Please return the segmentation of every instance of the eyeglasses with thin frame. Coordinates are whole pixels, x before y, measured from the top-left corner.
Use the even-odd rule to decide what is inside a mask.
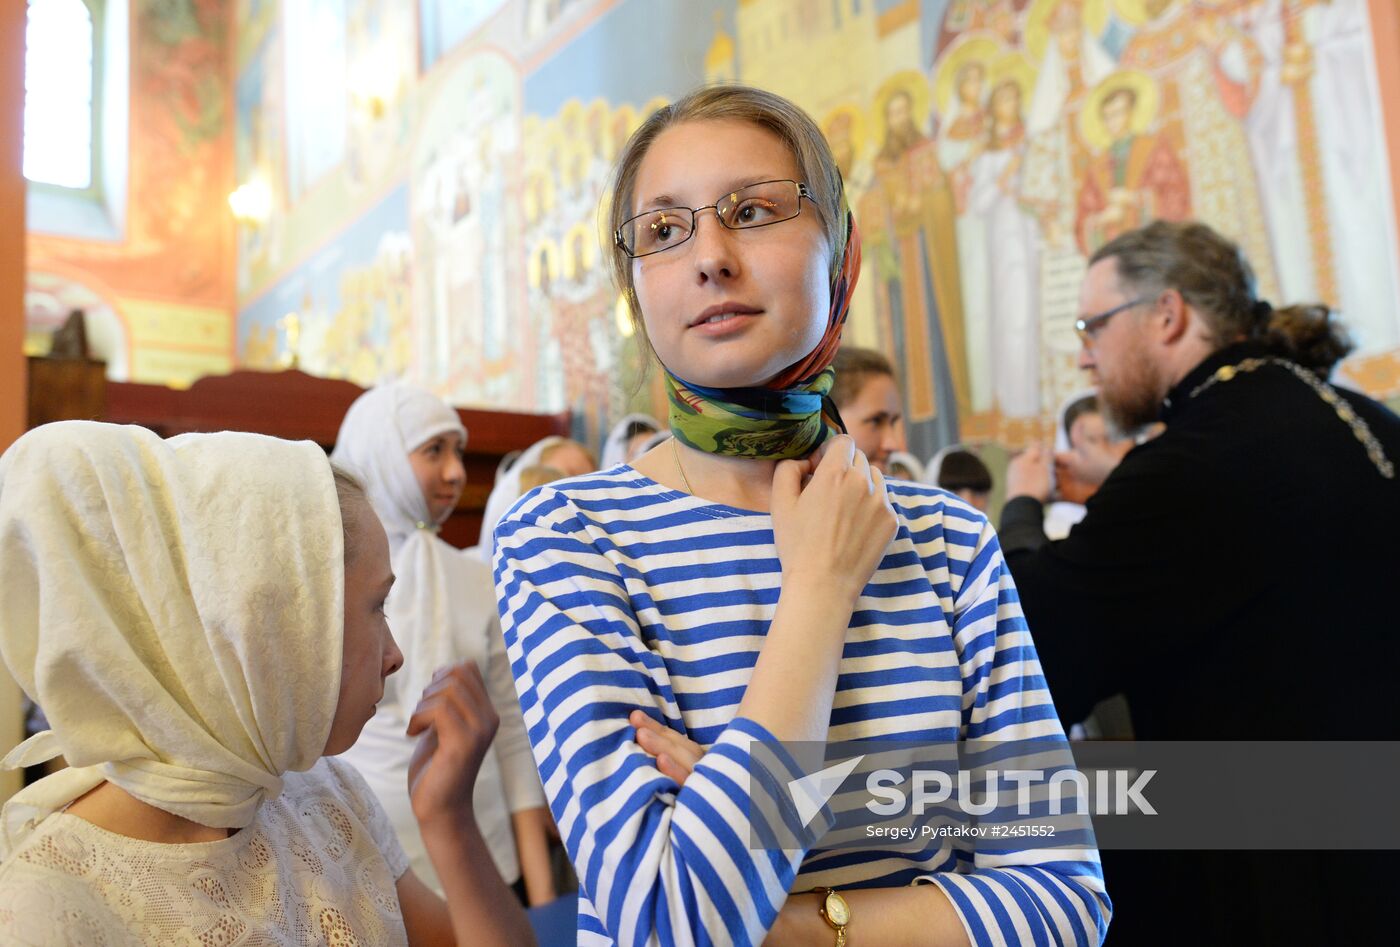
[[[652,209],[628,219],[615,231],[614,238],[617,247],[634,259],[669,250],[688,241],[695,232],[696,215],[706,209],[714,209],[721,224],[731,230],[755,229],[793,219],[800,214],[802,198],[813,199],[806,183],[781,179],[756,183],[731,191],[712,204],[694,208],[672,207]]]
[[[1083,345],[1091,345],[1094,339],[1112,317],[1117,314],[1128,309],[1153,301],[1154,297],[1150,296],[1143,296],[1121,304],[1101,313],[1091,316],[1079,318],[1075,323],[1075,329]]]

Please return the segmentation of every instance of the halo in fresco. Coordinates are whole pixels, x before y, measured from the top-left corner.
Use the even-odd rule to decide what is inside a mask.
[[[547,238],[541,238],[533,245],[528,264],[528,277],[530,289],[547,293],[551,291],[552,283],[560,275],[559,252],[555,243]]]
[[[857,155],[864,154],[867,144],[865,129],[866,119],[861,109],[852,103],[845,103],[830,110],[820,122],[820,127],[830,142],[835,135],[843,136],[849,141],[852,151]]]
[[[1022,53],[1015,51],[1010,51],[998,57],[991,63],[988,76],[988,89],[994,91],[1005,82],[1011,82],[1016,85],[1020,93],[1022,103],[1028,102],[1035,86],[1036,70]]]
[[[1080,116],[1081,133],[1089,146],[1096,151],[1104,151],[1113,141],[1103,121],[1101,111],[1104,101],[1114,93],[1126,89],[1134,94],[1136,101],[1131,113],[1130,130],[1133,135],[1142,135],[1152,128],[1157,116],[1159,104],[1159,90],[1153,79],[1140,71],[1124,70],[1113,74],[1102,82],[1092,91]]]
[[[887,136],[887,110],[891,99],[902,93],[909,97],[915,125],[921,127],[925,126],[929,114],[930,92],[928,81],[916,70],[904,70],[894,74],[884,81],[876,95],[872,115],[876,141],[884,141]]]
[[[1005,44],[992,33],[975,33],[961,36],[949,48],[939,62],[934,77],[934,97],[941,120],[948,120],[952,115],[958,78],[965,68],[976,62],[988,70],[992,61],[1005,52]]]

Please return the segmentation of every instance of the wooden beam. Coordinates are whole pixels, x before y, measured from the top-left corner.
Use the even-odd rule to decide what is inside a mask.
[[[25,266],[25,184],[22,172],[22,133],[23,125],[26,0],[0,0],[0,452],[24,432],[26,416],[26,363],[23,355]],[[6,751],[24,738],[19,689],[0,665],[0,747]],[[22,773],[0,771],[0,801],[8,798],[20,785]]]

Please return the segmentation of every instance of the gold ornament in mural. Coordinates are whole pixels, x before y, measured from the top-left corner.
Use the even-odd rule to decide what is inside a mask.
[[[544,239],[537,242],[530,252],[528,264],[528,280],[530,288],[548,292],[559,275],[559,252],[557,246],[550,239]]]
[[[1108,21],[1108,0],[1033,0],[1027,13],[1022,32],[1024,47],[1033,61],[1038,62],[1044,57],[1051,34],[1063,31],[1072,24],[1077,41],[1081,35],[1096,36],[1102,35]]]
[[[559,175],[562,181],[563,156],[568,149],[569,143],[561,127],[557,122],[551,121],[546,126],[542,148],[539,154],[540,162],[544,167]]]
[[[592,154],[586,142],[580,139],[566,146],[563,152],[562,181],[567,191],[575,191],[580,188],[590,175],[592,160]]]
[[[555,205],[555,194],[553,177],[548,171],[536,168],[527,173],[524,183],[523,203],[527,222],[533,224],[552,211]]]
[[[1096,153],[1106,150],[1115,138],[1106,125],[1102,113],[1103,105],[1107,99],[1122,90],[1132,93],[1134,100],[1129,115],[1129,132],[1134,135],[1143,135],[1153,126],[1159,106],[1159,89],[1153,79],[1144,73],[1132,70],[1124,70],[1112,74],[1095,87],[1080,115],[1081,133],[1086,144]]]
[[[609,124],[610,128],[610,144],[611,152],[610,163],[618,157],[631,135],[641,125],[641,119],[636,109],[629,104],[623,103],[612,108]]]
[[[592,228],[583,223],[579,223],[570,228],[566,234],[563,243],[563,278],[572,281],[581,282],[596,265],[599,251],[597,240]]]
[[[1177,4],[1177,0],[1111,0],[1115,14],[1131,26],[1143,26],[1165,15]]]
[[[570,144],[577,142],[582,138],[583,126],[583,104],[579,99],[575,98],[565,102],[558,114],[558,123],[564,137]]]
[[[929,85],[921,73],[914,70],[904,70],[894,74],[881,85],[875,96],[872,111],[876,141],[885,142],[889,134],[887,126],[891,100],[901,96],[906,97],[909,105],[913,125],[921,131],[926,128],[929,111]]]
[[[609,133],[609,111],[607,101],[598,97],[590,103],[584,115],[584,126],[586,134],[587,145],[592,157],[610,164],[614,157],[611,137]]]
[[[940,118],[945,121],[951,118],[956,109],[957,83],[968,69],[980,67],[985,74],[991,62],[1005,51],[1005,45],[998,36],[986,32],[977,32],[958,37],[940,59],[934,75],[934,98]]]

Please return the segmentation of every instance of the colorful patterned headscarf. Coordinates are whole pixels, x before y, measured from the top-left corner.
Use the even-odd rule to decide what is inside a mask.
[[[681,442],[700,450],[721,455],[769,459],[803,458],[829,437],[845,432],[845,426],[829,393],[836,377],[833,365],[861,265],[861,240],[852,214],[846,213],[846,244],[832,280],[830,312],[825,335],[811,353],[779,374],[769,385],[759,388],[709,388],[689,383],[666,370],[670,428]]]

